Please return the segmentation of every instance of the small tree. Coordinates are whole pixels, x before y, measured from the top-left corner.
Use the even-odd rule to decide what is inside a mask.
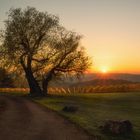
[[[74,32],[68,31],[59,25],[59,20],[57,16],[51,15],[46,12],[40,12],[33,8],[28,7],[24,10],[19,9],[11,9],[9,13],[7,21],[5,23],[5,29],[3,32],[3,39],[1,47],[1,53],[6,63],[12,65],[12,69],[15,68],[19,71],[20,70],[24,71],[27,80],[30,88],[30,94],[34,96],[38,96],[42,95],[47,94],[47,87],[50,80],[54,77],[61,77],[64,73],[78,75],[83,73],[88,67],[90,63],[89,61],[89,57],[86,56],[83,48],[79,44],[81,37]]]
[[[2,88],[4,88],[7,87],[5,88],[10,87],[14,87],[14,82],[11,75],[3,68],[0,68],[0,87]]]

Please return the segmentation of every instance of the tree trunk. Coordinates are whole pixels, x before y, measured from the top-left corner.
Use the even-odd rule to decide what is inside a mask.
[[[46,95],[48,94],[48,85],[52,78],[53,72],[54,71],[52,71],[48,72],[48,73],[45,77],[42,82],[43,94]]]
[[[48,85],[49,81],[46,80],[48,79],[44,79],[42,82],[43,94],[47,95],[48,93]]]
[[[39,85],[33,74],[32,69],[32,65],[31,64],[32,60],[30,55],[27,56],[27,64],[25,64],[25,58],[24,57],[28,54],[24,53],[20,56],[20,62],[24,70],[27,81],[30,89],[30,94],[32,97],[39,96],[43,96],[43,93],[40,86]]]
[[[34,97],[37,96],[43,96],[43,93],[38,83],[34,77],[32,71],[28,69],[25,70],[27,80],[30,88],[30,95]]]

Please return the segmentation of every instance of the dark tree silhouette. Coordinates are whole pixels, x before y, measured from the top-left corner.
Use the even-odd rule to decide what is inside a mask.
[[[49,81],[54,77],[60,77],[65,73],[69,74],[78,75],[82,74],[90,65],[89,57],[85,53],[84,48],[80,47],[80,43],[81,36],[72,31],[68,31],[64,28],[59,25],[59,20],[56,16],[49,14],[46,12],[40,12],[33,8],[29,7],[24,10],[19,9],[11,9],[9,12],[8,18],[5,23],[5,29],[1,35],[2,41],[1,49],[1,53],[3,57],[2,60],[5,60],[5,63],[9,65],[10,64],[12,68],[18,70],[16,71],[23,70],[24,72],[30,88],[30,94],[33,96],[39,96],[47,94],[47,89]]]
[[[14,87],[14,82],[11,76],[4,68],[0,68],[0,86],[1,88]]]

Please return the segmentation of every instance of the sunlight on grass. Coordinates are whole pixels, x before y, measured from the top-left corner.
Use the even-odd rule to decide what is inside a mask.
[[[130,120],[134,126],[134,134],[128,137],[127,140],[136,140],[140,139],[140,111],[140,93],[107,93],[105,94],[83,94],[79,95],[63,96],[53,96],[37,100],[36,101],[46,106],[51,109],[56,111],[67,118],[76,123],[85,129],[91,134],[101,135],[105,140],[124,140],[124,138],[123,137],[119,137],[107,136],[99,132],[99,127],[104,121],[109,119],[118,120]],[[62,108],[67,105],[74,105],[78,107],[80,109],[75,113],[66,113],[62,111]]]

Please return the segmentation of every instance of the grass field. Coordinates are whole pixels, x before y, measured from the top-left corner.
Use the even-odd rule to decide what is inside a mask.
[[[68,95],[56,96],[52,96],[45,98],[40,99],[36,99],[36,101],[46,106],[51,109],[56,111],[60,114],[66,117],[73,122],[77,124],[89,132],[90,134],[99,135],[101,136],[103,140],[140,140],[140,93],[103,93],[101,94],[88,94],[74,95],[66,96]],[[127,137],[119,136],[114,136],[102,134],[99,129],[99,126],[103,124],[104,121],[109,119],[116,120],[126,120],[126,119],[131,121],[134,127],[134,131],[133,134]],[[78,107],[79,108],[77,112],[75,113],[67,113],[62,111],[62,108],[67,105],[74,105]]]

